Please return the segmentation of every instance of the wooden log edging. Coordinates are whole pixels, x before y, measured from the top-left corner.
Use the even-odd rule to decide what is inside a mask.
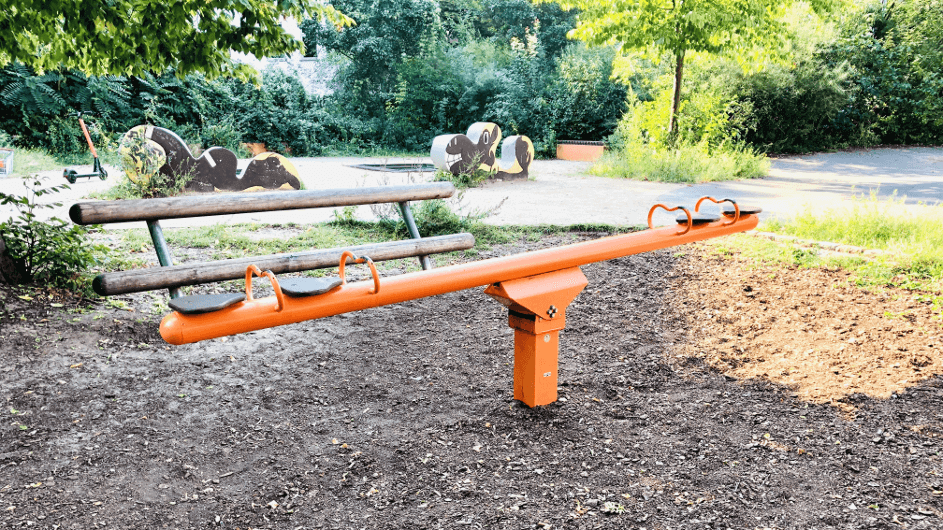
[[[350,251],[358,256],[363,255],[369,256],[373,261],[383,261],[473,248],[475,242],[474,237],[467,233],[337,248],[208,262],[142,269],[101,274],[93,280],[94,291],[102,296],[115,295],[245,278],[247,266],[254,264],[263,270],[270,270],[277,274],[336,267],[343,252]]]
[[[364,205],[448,198],[455,193],[455,186],[447,181],[430,183],[348,189],[309,190],[222,194],[210,196],[201,195],[167,198],[112,201],[95,201],[76,203],[69,209],[69,216],[74,223],[81,225],[171,219],[269,211]]]
[[[745,234],[754,237],[774,241],[791,243],[803,248],[820,249],[829,252],[841,254],[858,254],[870,257],[884,255],[888,253],[880,249],[873,249],[833,242],[804,239],[798,237],[768,232],[753,231]]]

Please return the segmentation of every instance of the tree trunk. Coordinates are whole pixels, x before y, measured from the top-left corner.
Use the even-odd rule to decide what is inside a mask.
[[[683,50],[675,54],[676,60],[674,81],[673,100],[669,120],[668,136],[671,143],[674,143],[678,128],[677,117],[680,108],[681,92],[681,87],[683,75],[683,68],[685,52]]]

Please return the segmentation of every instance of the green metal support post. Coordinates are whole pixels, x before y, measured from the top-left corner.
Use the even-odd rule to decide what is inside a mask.
[[[147,220],[146,223],[152,239],[160,263],[162,267],[173,266],[173,258],[169,247],[165,239],[160,225],[158,220]],[[179,287],[169,288],[170,296],[173,299],[179,298],[182,294]]]

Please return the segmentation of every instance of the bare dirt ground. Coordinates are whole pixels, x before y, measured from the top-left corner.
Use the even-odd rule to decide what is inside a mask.
[[[705,247],[691,246],[584,266],[590,284],[568,310],[568,328],[561,333],[560,401],[532,410],[511,399],[513,340],[504,309],[478,289],[182,347],[169,347],[160,339],[148,296],[128,297],[133,312],[94,302],[79,301],[0,288],[0,528],[251,528],[712,529],[940,529],[943,515],[943,380],[940,376],[941,321],[910,292],[867,293],[850,286],[842,271],[767,268],[712,255]],[[478,258],[569,242],[573,236],[556,236],[484,252]]]

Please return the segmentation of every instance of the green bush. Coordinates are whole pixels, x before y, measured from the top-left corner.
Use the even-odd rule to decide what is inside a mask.
[[[943,33],[943,13],[932,0],[910,0],[890,3],[869,2],[851,6],[844,12],[838,38],[796,58],[788,65],[771,65],[754,74],[742,76],[731,84],[737,102],[749,115],[749,127],[738,127],[741,138],[766,152],[793,153],[880,144],[943,144],[943,50],[938,46]]]
[[[546,98],[549,102],[549,122],[544,125],[548,138],[544,139],[548,150],[555,151],[555,139],[600,141],[612,134],[626,108],[628,86],[613,78],[613,63],[616,57],[616,50],[611,47],[589,48],[582,44],[567,47],[557,61],[547,89]]]
[[[911,0],[891,3],[868,2],[856,7],[846,16],[841,39],[821,52],[823,59],[832,63],[847,62],[852,69],[851,81],[856,92],[856,99],[848,108],[849,119],[863,122],[877,142],[884,144],[943,143],[943,49],[939,44],[943,38],[943,12],[936,0]]]
[[[61,156],[74,156],[88,149],[77,119],[74,116],[70,118],[66,117],[56,117],[50,120],[47,127],[47,144],[45,147],[50,151],[56,153]]]
[[[473,221],[454,212],[447,202],[441,199],[436,199],[421,202],[414,210],[414,217],[421,236],[428,237],[465,232]]]
[[[59,207],[62,203],[38,204],[37,198],[69,188],[65,185],[44,187],[41,178],[29,177],[25,181],[29,194],[24,197],[0,193],[0,205],[12,205],[18,210],[18,215],[0,224],[0,235],[4,248],[0,254],[0,270],[4,280],[10,283],[39,283],[48,286],[87,291],[90,283],[85,273],[96,261],[95,253],[108,251],[104,246],[88,244],[86,229],[56,218],[45,221],[39,220],[35,210]]]
[[[432,138],[436,135],[466,130],[469,124],[465,123],[469,115],[456,112],[464,88],[448,55],[442,49],[428,57],[406,59],[399,69],[398,82],[394,98],[387,106],[390,123],[384,138],[386,143],[420,150],[428,147]]]
[[[810,59],[790,67],[771,65],[764,70],[741,78],[736,84],[734,90],[737,95],[737,105],[749,114],[749,125],[739,127],[740,138],[765,152],[776,153],[794,153],[837,148],[852,145],[872,145],[876,139],[869,134],[864,121],[851,119],[856,91],[849,84],[849,71],[847,65],[843,63],[830,67],[819,60]]]

